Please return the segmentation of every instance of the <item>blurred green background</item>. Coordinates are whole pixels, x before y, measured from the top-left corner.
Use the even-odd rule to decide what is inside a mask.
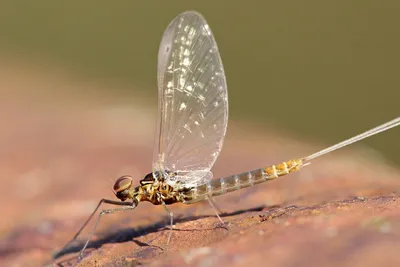
[[[313,142],[335,143],[400,115],[399,109],[400,89],[399,63],[400,59],[400,1],[378,1],[370,0],[348,1],[204,1],[141,1],[137,0],[105,1],[67,1],[41,0],[35,1],[0,1],[0,50],[32,56],[67,67],[77,74],[90,78],[122,82],[128,84],[143,84],[144,93],[156,103],[156,70],[158,46],[164,29],[175,16],[186,10],[197,10],[205,16],[215,35],[224,63],[229,89],[231,120],[259,122],[267,129],[272,127],[290,133],[304,141]],[[393,163],[400,165],[400,145],[398,140],[400,129],[395,129],[364,141],[364,143],[380,152]]]

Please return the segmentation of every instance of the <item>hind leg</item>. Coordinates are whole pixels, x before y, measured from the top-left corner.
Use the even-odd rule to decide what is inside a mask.
[[[221,225],[225,225],[224,221],[222,219],[219,214],[221,213],[220,209],[217,206],[211,196],[208,196],[207,199],[210,205],[213,209],[220,222],[223,224]]]

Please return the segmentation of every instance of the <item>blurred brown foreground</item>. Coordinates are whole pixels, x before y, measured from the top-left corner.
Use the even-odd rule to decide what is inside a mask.
[[[141,264],[152,266],[368,266],[400,266],[399,250],[400,246],[400,171],[386,165],[377,154],[358,145],[317,160],[299,173],[215,199],[221,209],[226,226],[222,227],[207,203],[188,205],[179,204],[171,206],[176,222],[170,247],[165,250],[168,231],[166,227],[168,218],[163,208],[143,202],[134,212],[104,216],[84,259],[79,266],[135,266]],[[156,114],[155,103],[139,97],[128,90],[105,90],[83,80],[77,81],[56,70],[44,74],[28,67],[21,69],[19,65],[5,64],[0,67],[0,191],[1,214],[0,227],[0,266],[40,266],[51,263],[57,266],[69,266],[74,262],[88,231],[84,232],[80,240],[54,261],[50,257],[73,236],[101,198],[115,199],[111,190],[115,179],[122,174],[131,174],[138,181],[151,170],[152,151]],[[252,126],[231,121],[223,151],[214,169],[214,175],[218,177],[248,170],[309,154],[323,147],[306,145],[272,131],[266,133]]]

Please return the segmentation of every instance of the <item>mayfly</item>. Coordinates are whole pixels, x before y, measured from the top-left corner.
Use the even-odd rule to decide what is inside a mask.
[[[102,199],[91,215],[78,232],[66,246],[75,240],[102,204],[105,203],[122,206],[118,208],[101,210],[94,227],[78,256],[82,259],[83,253],[96,229],[102,215],[135,209],[140,202],[147,201],[155,205],[162,205],[170,216],[170,230],[167,245],[171,238],[173,222],[173,214],[167,206],[177,202],[189,204],[207,199],[216,212],[212,197],[220,195],[274,179],[297,171],[310,163],[313,159],[363,139],[399,125],[400,121],[399,117],[363,133],[306,157],[291,160],[278,164],[217,179],[212,179],[213,175],[210,170],[220,153],[226,131],[228,119],[228,104],[227,87],[224,70],[216,42],[208,24],[199,13],[191,11],[180,14],[169,24],[162,37],[158,57],[158,117],[152,171],[141,180],[138,186],[133,186],[132,177],[127,175],[117,179],[113,187],[115,195],[120,201]]]

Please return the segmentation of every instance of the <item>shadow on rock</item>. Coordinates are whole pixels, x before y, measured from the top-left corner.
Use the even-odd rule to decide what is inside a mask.
[[[134,242],[141,247],[150,247],[159,249],[164,250],[163,248],[139,241],[134,239],[148,234],[158,232],[161,230],[169,230],[165,223],[166,219],[163,219],[155,223],[144,227],[140,227],[135,229],[129,228],[121,229],[115,232],[110,233],[101,238],[97,240],[92,241],[88,244],[87,249],[97,249],[105,244],[112,243],[121,243],[130,241]],[[53,259],[57,259],[67,254],[71,253],[75,253],[80,251],[84,245],[84,242],[79,242],[81,243],[71,246],[67,247],[53,255]],[[265,206],[260,206],[253,208],[244,210],[240,210],[228,213],[223,213],[219,216],[224,217],[233,216],[250,212],[261,211],[265,209]],[[196,220],[204,218],[215,217],[211,215],[191,216],[182,216],[184,215],[178,217],[175,221],[175,223],[182,223]],[[174,231],[196,231],[213,230],[219,228],[229,229],[225,225],[220,224],[215,227],[211,228],[194,229],[174,229]]]

